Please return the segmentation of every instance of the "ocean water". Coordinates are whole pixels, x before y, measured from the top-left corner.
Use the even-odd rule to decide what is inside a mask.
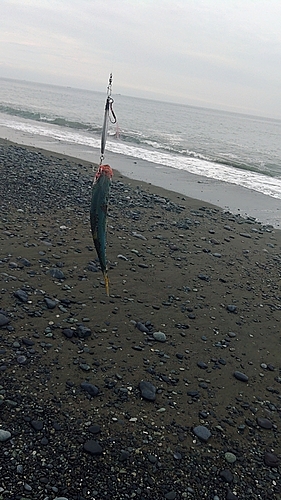
[[[233,113],[152,100],[129,97],[115,93],[113,84],[113,107],[118,119],[118,130],[114,124],[109,125],[106,149],[114,153],[148,161],[153,164],[187,171],[191,173],[241,186],[281,200],[281,120]],[[106,85],[104,93],[0,78],[0,125],[16,130],[70,144],[76,144],[100,148],[100,139],[106,95]],[[99,156],[92,160],[98,162]]]

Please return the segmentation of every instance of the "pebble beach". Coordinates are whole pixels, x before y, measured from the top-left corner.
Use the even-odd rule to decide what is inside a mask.
[[[281,426],[281,231],[252,217],[243,217],[202,201],[114,173],[108,217],[107,241],[110,293],[107,297],[90,231],[89,210],[94,166],[85,161],[0,139],[1,256],[0,337],[0,500],[128,500],[202,500],[281,500]]]

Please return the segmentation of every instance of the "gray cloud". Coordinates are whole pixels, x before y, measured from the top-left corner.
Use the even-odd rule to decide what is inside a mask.
[[[281,15],[281,1],[274,0],[177,0],[1,0],[0,37],[0,68],[2,76],[73,86],[104,91],[110,70],[114,75],[114,91],[144,97],[158,98],[187,104],[208,106],[281,118],[280,88],[281,74],[281,35],[279,26]]]

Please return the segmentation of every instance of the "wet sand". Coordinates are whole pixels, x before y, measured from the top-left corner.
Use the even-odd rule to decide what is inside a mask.
[[[269,226],[226,212],[215,206],[115,173],[109,209],[107,255],[109,263],[110,297],[106,296],[90,233],[89,210],[93,166],[84,161],[37,149],[17,145],[0,140],[1,241],[0,366],[0,498],[67,499],[229,499],[280,499],[281,417],[280,313],[281,309],[281,232]]]

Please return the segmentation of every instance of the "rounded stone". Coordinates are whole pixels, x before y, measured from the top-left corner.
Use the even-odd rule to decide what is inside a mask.
[[[264,455],[264,461],[265,465],[269,466],[270,467],[275,467],[277,468],[280,462],[277,456],[273,453],[269,452],[265,452]]]
[[[20,364],[26,364],[27,362],[27,357],[23,355],[19,355],[17,358],[17,362]]]
[[[43,421],[39,420],[32,420],[30,423],[34,430],[37,431],[41,431],[43,429],[44,423]]]
[[[94,397],[98,395],[99,391],[98,387],[97,387],[94,385],[86,382],[82,382],[80,385],[82,389],[86,391],[91,397]]]
[[[0,327],[5,326],[10,322],[10,319],[6,316],[4,314],[0,313]]]
[[[83,447],[86,452],[94,456],[98,456],[102,454],[102,448],[98,442],[94,440],[89,440],[85,442]]]
[[[238,497],[229,490],[228,490],[226,498],[226,500],[238,500]]]
[[[48,271],[48,272],[51,277],[62,280],[65,279],[65,275],[64,274],[60,269],[55,268]]]
[[[227,483],[231,483],[233,480],[233,474],[228,470],[227,469],[220,471],[220,474],[219,474],[222,480]]]
[[[51,299],[47,297],[45,297],[44,300],[48,309],[54,309],[56,307],[57,303],[56,301]]]
[[[205,362],[201,361],[199,361],[198,363],[197,361],[197,366],[202,369],[207,369],[208,367],[208,366]]]
[[[176,497],[176,492],[172,491],[169,492],[165,494],[165,499],[168,500],[174,500]]]
[[[200,425],[193,428],[193,430],[194,434],[202,441],[206,443],[211,436],[211,433],[209,429],[204,426]]]
[[[230,452],[226,452],[225,454],[225,458],[228,463],[234,463],[236,461],[236,457],[235,454],[234,454]]]
[[[165,333],[161,332],[162,331],[158,331],[153,333],[153,337],[156,341],[160,342],[164,342],[166,341],[166,337]]]
[[[100,433],[100,429],[101,430],[99,425],[97,424],[92,424],[88,429],[89,432],[93,434],[96,434]]]
[[[261,417],[259,417],[256,419],[258,426],[264,429],[271,429],[273,425],[271,421],[269,419]]]
[[[139,385],[139,388],[141,392],[142,397],[147,400],[150,401],[154,401],[156,398],[156,389],[154,385],[149,382],[145,381],[141,381]]]
[[[235,371],[234,374],[233,374],[236,379],[240,381],[247,382],[249,380],[248,376],[241,372],[237,371]]]
[[[10,439],[11,438],[11,434],[10,432],[3,429],[0,429],[0,442],[4,442]]]
[[[237,310],[237,306],[233,305],[234,304],[230,304],[228,305],[227,306],[227,310],[232,313],[235,313]]]
[[[20,289],[14,292],[14,296],[20,300],[21,302],[26,303],[28,300],[28,294],[23,290]]]

